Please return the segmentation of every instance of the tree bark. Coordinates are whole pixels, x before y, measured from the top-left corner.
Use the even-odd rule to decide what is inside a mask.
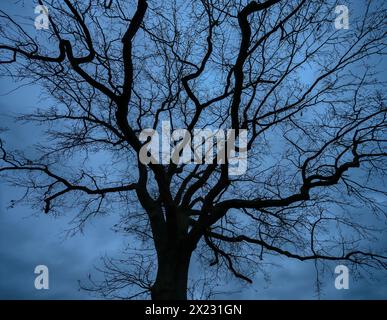
[[[156,279],[151,291],[151,296],[152,300],[187,300],[187,288],[189,265],[192,252],[178,247],[171,248],[167,248],[159,253],[158,262],[158,267]]]

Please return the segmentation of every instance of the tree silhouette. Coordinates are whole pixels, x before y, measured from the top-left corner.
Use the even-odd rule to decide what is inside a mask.
[[[43,209],[46,214],[54,214],[72,208],[77,210],[76,229],[80,229],[93,217],[107,213],[121,216],[117,229],[135,238],[134,249],[124,261],[104,258],[105,281],[92,283],[87,289],[111,296],[124,289],[131,298],[151,295],[152,299],[186,299],[189,266],[194,251],[203,268],[222,278],[227,271],[243,281],[250,282],[262,259],[275,255],[301,260],[345,262],[350,265],[386,269],[386,255],[368,242],[379,232],[356,217],[354,208],[361,207],[383,219],[384,205],[374,197],[387,195],[379,183],[385,174],[386,112],[380,64],[385,51],[385,4],[381,1],[364,1],[360,14],[350,14],[350,29],[335,29],[335,1],[307,0],[279,1],[177,0],[172,1],[66,0],[62,1],[37,1],[49,8],[49,30],[37,30],[1,10],[0,68],[2,76],[12,76],[17,82],[39,84],[45,97],[35,113],[20,115],[19,120],[43,125],[47,130],[33,154],[9,150],[1,139],[1,175],[9,181],[27,190],[22,200]],[[242,129],[247,130],[247,172],[241,175],[229,175],[230,163],[150,163],[146,165],[140,160],[140,152],[146,143],[138,138],[143,129],[160,130],[162,121],[169,121],[172,129],[182,128],[193,134],[195,129],[234,129],[237,139]]]

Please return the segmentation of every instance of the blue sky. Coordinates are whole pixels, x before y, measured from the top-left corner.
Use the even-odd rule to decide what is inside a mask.
[[[89,273],[93,273],[93,266],[99,264],[101,255],[115,256],[120,253],[125,244],[123,237],[110,229],[115,220],[114,214],[91,221],[82,233],[69,238],[64,235],[71,217],[65,216],[56,218],[28,207],[10,207],[10,201],[22,195],[22,191],[0,182],[0,299],[93,299],[87,292],[79,291],[78,280],[86,281]],[[261,273],[257,275],[253,285],[247,285],[234,281],[224,284],[222,290],[230,293],[217,295],[216,298],[229,299],[316,299],[315,284],[316,275],[313,263],[290,261],[284,258],[277,258],[271,261],[279,266],[270,267],[271,280],[267,282]],[[10,92],[19,85],[6,78],[0,78],[0,127],[6,127],[10,129],[6,136],[7,146],[27,150],[35,142],[39,140],[41,133],[39,129],[30,125],[14,124],[10,116],[14,113],[21,113],[39,106],[39,87],[31,86]],[[350,290],[336,290],[334,286],[334,265],[330,265],[324,278],[321,299],[387,299],[387,279],[385,273],[376,273],[374,281],[367,276],[356,280],[350,277]],[[47,265],[50,272],[50,290],[36,290],[34,286],[34,267],[41,264]],[[200,267],[193,262],[190,273],[200,273]],[[386,237],[380,239],[381,246],[386,243]],[[32,5],[30,15],[34,16]]]

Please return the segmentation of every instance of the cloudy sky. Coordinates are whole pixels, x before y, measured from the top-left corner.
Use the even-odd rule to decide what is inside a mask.
[[[22,195],[22,191],[0,182],[0,299],[93,299],[87,292],[79,291],[78,280],[84,281],[93,270],[93,266],[99,264],[101,255],[113,256],[121,251],[124,245],[124,239],[110,228],[114,223],[114,215],[92,221],[87,227],[84,232],[73,237],[66,237],[65,231],[68,227],[69,217],[54,218],[27,207],[10,207],[11,200],[16,199]],[[297,262],[279,258],[273,261],[279,266],[271,268],[271,281],[265,281],[263,275],[258,274],[253,285],[242,285],[237,282],[231,282],[224,286],[224,291],[230,291],[230,294],[220,294],[216,298],[253,299],[317,299],[315,288],[316,273],[313,263]],[[39,139],[39,130],[28,125],[21,126],[12,122],[11,115],[33,109],[40,103],[38,99],[39,87],[28,87],[12,92],[18,85],[5,78],[0,78],[0,126],[11,129],[7,135],[7,146],[23,148],[25,150]],[[350,290],[336,290],[334,286],[334,269],[335,265],[331,265],[324,278],[321,299],[387,299],[387,278],[385,272],[375,273],[375,280],[367,276],[357,279],[350,277]],[[35,275],[34,270],[36,266],[42,264],[48,266],[50,278],[50,290],[36,290],[34,286]],[[34,18],[33,7],[26,5],[23,10],[29,10]],[[385,245],[387,237],[382,237],[379,245]],[[200,272],[199,268],[194,265],[191,272]],[[5,5],[10,11],[14,9]],[[29,15],[26,11],[20,14]]]

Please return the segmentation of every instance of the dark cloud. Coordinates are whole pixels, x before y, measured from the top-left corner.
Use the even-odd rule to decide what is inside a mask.
[[[67,239],[63,238],[63,230],[67,228],[68,217],[55,219],[42,213],[32,217],[33,211],[22,206],[11,210],[7,209],[8,203],[19,192],[1,183],[0,188],[0,299],[87,299],[92,297],[84,291],[79,292],[77,281],[86,279],[101,255],[107,254],[114,256],[123,246],[122,239],[110,230],[113,218],[103,218],[87,227],[84,235],[80,235]],[[233,293],[219,295],[215,298],[254,299],[313,299],[317,297],[314,284],[316,275],[313,263],[298,262],[280,258],[273,260],[281,267],[268,267],[268,272],[272,275],[269,282],[259,272],[254,283],[248,286],[232,280],[222,288]],[[38,129],[30,126],[22,127],[11,122],[7,114],[14,112],[24,112],[37,104],[38,88],[30,87],[9,95],[3,96],[13,87],[4,78],[0,82],[1,91],[0,102],[1,113],[0,127],[12,127],[8,142],[13,146],[18,145],[29,146],[39,135]],[[331,270],[323,279],[322,299],[387,299],[386,273],[376,273],[374,282],[366,276],[356,281],[350,280],[350,290],[338,290],[334,289],[333,264]],[[35,290],[34,285],[34,267],[40,264],[48,265],[50,273],[50,290]],[[385,235],[380,241],[381,246],[386,244],[387,238]],[[198,267],[194,266],[193,272],[201,272]]]
[[[38,216],[31,216],[29,210],[5,210],[3,205],[0,216],[0,299],[78,299],[91,298],[87,293],[78,291],[78,280],[86,280],[88,274],[99,261],[99,257],[105,254],[115,255],[118,247],[120,248],[121,239],[108,229],[111,224],[103,221],[86,228],[84,235],[79,235],[66,239],[63,234],[68,219],[63,218],[55,219],[44,215]],[[36,290],[34,286],[35,275],[34,270],[36,266],[43,264],[49,268],[50,278],[50,290]],[[3,189],[1,193],[1,203],[5,205],[4,199],[11,197],[11,194]]]

